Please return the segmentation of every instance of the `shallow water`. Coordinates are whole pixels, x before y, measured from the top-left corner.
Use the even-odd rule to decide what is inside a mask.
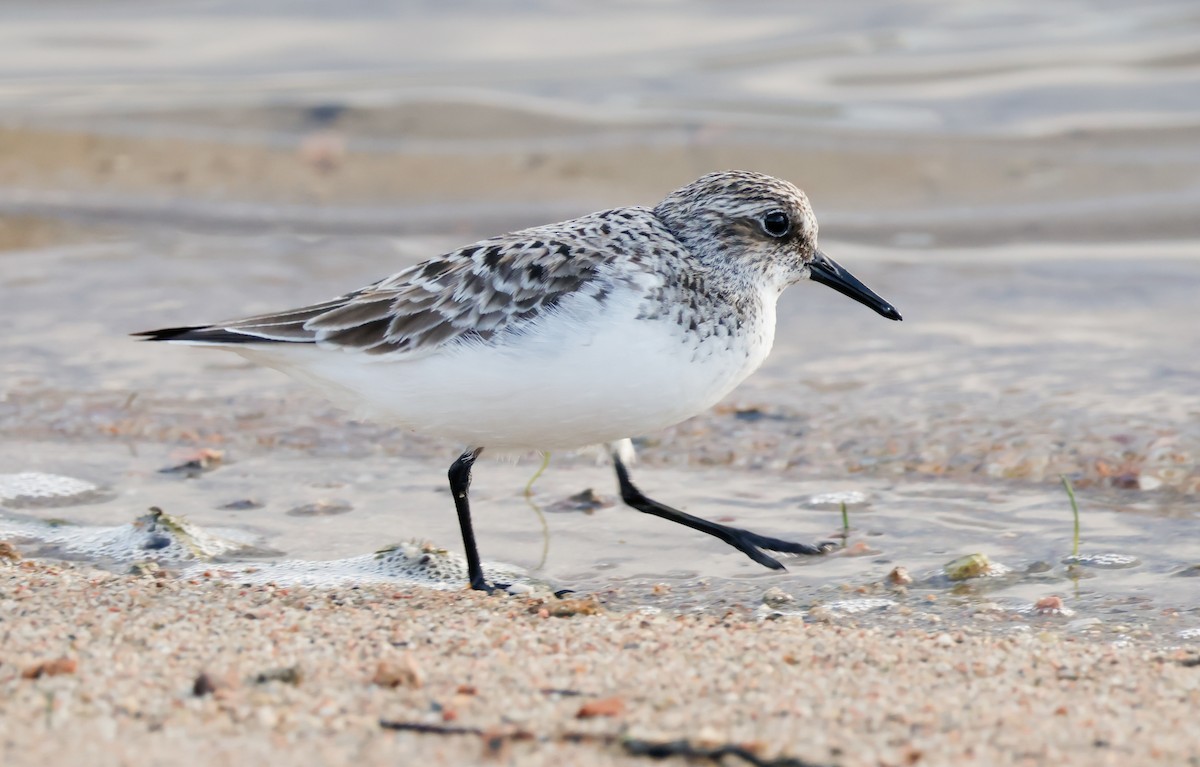
[[[620,507],[545,515],[549,535],[519,493],[537,463],[483,463],[476,473],[477,525],[484,557],[533,569],[551,583],[604,592],[616,604],[679,608],[754,605],[771,585],[796,594],[800,604],[894,594],[871,586],[900,564],[918,579],[899,607],[964,620],[996,602],[1015,609],[1056,593],[1081,617],[1168,633],[1200,625],[1197,579],[1173,576],[1200,562],[1200,308],[1200,17],[1188,4],[822,4],[791,7],[660,4],[621,12],[531,5],[501,16],[477,7],[460,16],[433,6],[394,16],[366,2],[331,17],[320,4],[154,6],[128,2],[93,8],[7,5],[0,13],[0,260],[5,395],[0,400],[0,473],[36,470],[80,477],[111,489],[106,502],[21,513],[118,526],[156,505],[208,527],[241,527],[282,558],[349,558],[412,536],[454,548],[458,533],[442,478],[457,446],[355,421],[279,376],[218,353],[133,344],[125,332],[281,308],[338,294],[472,238],[616,204],[647,203],[705,171],[735,165],[795,179],[814,197],[826,250],[902,309],[905,323],[888,323],[820,286],[798,286],[783,297],[775,355],[727,404],[661,434],[641,435],[636,479],[648,494],[694,513],[801,540],[829,539],[842,524],[836,507],[809,502],[824,492],[865,492],[868,504],[850,507],[851,539],[874,553],[789,562],[786,575],[767,572],[718,542]],[[555,456],[534,497],[544,507],[589,487],[614,495],[612,472],[587,457]],[[1074,479],[1083,509],[1083,554],[1127,552],[1140,562],[1131,568],[1067,570],[1072,518],[1058,475]],[[981,551],[1017,574],[961,586],[921,579],[953,557]],[[225,463],[194,480],[158,473],[200,446],[225,450]],[[321,502],[350,506],[345,514],[287,514]],[[262,508],[218,509],[251,498]]]

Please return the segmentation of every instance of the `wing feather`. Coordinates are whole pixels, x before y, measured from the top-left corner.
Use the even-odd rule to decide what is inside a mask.
[[[567,222],[522,231],[473,244],[416,265],[358,291],[309,306],[212,325],[170,329],[140,334],[151,340],[177,340],[225,345],[264,343],[307,343],[356,350],[375,355],[407,355],[424,353],[461,340],[493,340],[499,334],[520,331],[549,314],[568,296],[590,297],[603,305],[619,281],[633,279],[641,260],[636,248],[622,246],[648,234],[654,239],[673,238],[652,213],[642,207],[602,212]],[[624,230],[619,235],[614,239],[612,227],[619,224]],[[608,268],[616,261],[624,262],[620,269]]]

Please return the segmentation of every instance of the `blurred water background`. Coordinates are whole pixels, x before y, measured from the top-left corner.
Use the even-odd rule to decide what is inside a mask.
[[[245,527],[282,555],[316,560],[359,554],[410,536],[457,548],[457,528],[442,478],[457,446],[350,419],[313,394],[233,356],[133,344],[126,332],[280,309],[333,296],[475,238],[617,205],[649,203],[707,171],[738,166],[792,179],[809,193],[821,222],[823,248],[902,309],[906,322],[894,325],[818,286],[798,286],[783,297],[776,352],[763,370],[715,411],[640,441],[639,481],[648,494],[696,513],[803,540],[829,537],[842,523],[825,493],[848,493],[858,555],[795,564],[786,576],[767,573],[720,543],[619,507],[549,515],[544,578],[641,602],[700,606],[750,600],[773,584],[811,601],[879,580],[897,563],[919,573],[976,550],[1029,575],[949,600],[969,608],[1000,596],[1022,604],[1059,592],[1084,613],[1155,625],[1200,625],[1195,573],[1200,552],[1200,9],[1192,2],[669,2],[640,3],[7,2],[0,9],[0,352],[0,472],[42,471],[84,478],[112,490],[105,502],[31,513],[90,524],[121,524],[154,504],[203,524]],[[484,556],[535,568],[543,558],[542,527],[519,493],[537,463],[483,465],[476,473],[477,525]],[[588,457],[556,456],[534,499],[546,506],[585,489],[615,496],[612,473]],[[1071,512],[1058,475],[1072,477],[1083,502],[1084,552],[1134,555],[1133,567],[1069,571]],[[156,471],[202,447],[224,451],[222,468],[189,480]],[[347,513],[288,515],[322,500]],[[220,508],[248,498],[255,508]]]

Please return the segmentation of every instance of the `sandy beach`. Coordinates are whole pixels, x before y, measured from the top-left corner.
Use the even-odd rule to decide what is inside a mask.
[[[543,600],[391,587],[322,590],[245,587],[224,581],[121,575],[82,566],[23,561],[0,565],[0,759],[5,765],[238,764],[643,764],[638,749],[707,751],[733,745],[767,765],[1183,765],[1200,761],[1194,714],[1200,702],[1200,654],[1077,638],[1052,623],[1025,632],[861,629],[852,620],[806,623],[798,618],[762,619],[742,610],[721,616],[609,612],[591,600]],[[443,732],[398,731],[389,727],[420,727]]]

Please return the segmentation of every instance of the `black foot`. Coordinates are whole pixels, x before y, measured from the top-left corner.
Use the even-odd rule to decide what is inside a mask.
[[[648,498],[632,483],[626,468],[619,458],[614,454],[613,458],[622,499],[626,504],[640,511],[667,519],[713,536],[741,551],[754,561],[768,568],[780,570],[785,568],[782,564],[762,550],[805,555],[821,555],[836,548],[835,544],[827,541],[814,545],[791,542],[712,522],[680,511]]]
[[[823,541],[815,545],[793,542],[762,535],[743,529],[710,523],[720,531],[705,531],[725,541],[744,553],[754,561],[772,569],[785,569],[783,565],[773,558],[765,554],[762,549],[784,553],[813,556],[822,555],[837,548],[833,542]]]
[[[490,595],[499,592],[507,592],[511,585],[506,583],[498,583],[490,584],[481,577],[470,579],[470,588],[473,590],[482,591]]]

